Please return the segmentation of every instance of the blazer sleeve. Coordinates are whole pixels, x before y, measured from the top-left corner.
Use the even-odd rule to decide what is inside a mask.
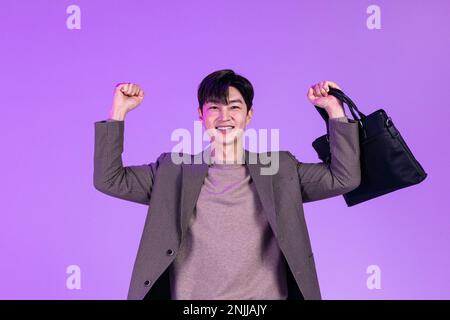
[[[104,120],[95,122],[94,172],[93,177],[94,187],[99,191],[110,196],[130,201],[147,205],[149,204],[154,179],[160,162],[166,153],[161,154],[156,161],[148,164],[123,167],[122,158],[124,138],[124,121],[112,121]]]
[[[315,163],[306,163],[298,161],[292,154],[287,152],[296,163],[300,184],[303,203],[329,198],[349,192],[359,186],[361,181],[360,157],[359,130],[357,121],[342,117],[338,118],[329,119],[329,138],[331,157],[330,165],[323,162]]]

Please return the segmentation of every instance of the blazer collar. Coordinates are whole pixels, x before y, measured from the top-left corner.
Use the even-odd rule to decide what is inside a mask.
[[[180,208],[181,214],[180,219],[181,239],[182,241],[185,234],[190,220],[192,216],[205,178],[207,174],[210,162],[210,154],[211,146],[201,152],[191,156],[191,164],[182,163],[181,203]],[[245,160],[244,163],[247,167],[252,181],[253,179],[258,196],[273,232],[276,237],[276,216],[273,191],[272,179],[272,175],[261,175],[261,170],[265,165],[261,164],[258,154],[245,149],[244,156]]]

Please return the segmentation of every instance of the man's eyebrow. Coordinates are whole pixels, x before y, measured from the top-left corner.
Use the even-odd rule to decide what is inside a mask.
[[[232,99],[234,100],[229,100],[230,105],[232,103],[238,103],[243,104],[243,101],[240,99]],[[215,104],[220,102],[219,101],[210,101],[211,104]]]

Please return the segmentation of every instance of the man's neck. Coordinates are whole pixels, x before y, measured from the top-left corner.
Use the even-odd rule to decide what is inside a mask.
[[[215,144],[213,141],[211,144],[211,162],[219,164],[244,164],[245,155],[245,151],[243,147],[242,140],[240,139],[236,142],[227,144],[223,144],[219,143]]]

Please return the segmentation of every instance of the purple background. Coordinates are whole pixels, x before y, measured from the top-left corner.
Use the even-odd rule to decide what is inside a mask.
[[[449,156],[448,129],[449,107],[448,98],[450,1],[88,1],[3,1],[0,13],[0,77],[2,121],[1,135],[2,201],[0,229],[0,299],[125,299],[147,210],[146,206],[113,198],[99,192],[93,187],[94,122],[108,118],[115,83],[132,82],[140,84],[147,94],[144,103],[126,117],[124,165],[147,164],[175,145],[169,138],[175,128],[192,129],[197,116],[196,89],[203,77],[217,69],[230,68],[247,77],[255,87],[253,128],[280,128],[280,149],[289,150],[304,162],[319,162],[310,142],[324,133],[325,124],[306,97],[308,86],[323,80],[336,81],[366,114],[383,107],[389,114],[429,176],[421,184],[348,208],[341,196],[304,205],[322,293],[324,299],[450,299],[450,289],[448,160]],[[81,267],[81,290],[66,289],[66,267],[73,264]],[[68,30],[66,9],[71,3],[81,7],[81,30]],[[368,30],[366,8],[372,4],[381,6],[381,30]],[[366,268],[373,263],[381,268],[381,290],[368,290]]]

